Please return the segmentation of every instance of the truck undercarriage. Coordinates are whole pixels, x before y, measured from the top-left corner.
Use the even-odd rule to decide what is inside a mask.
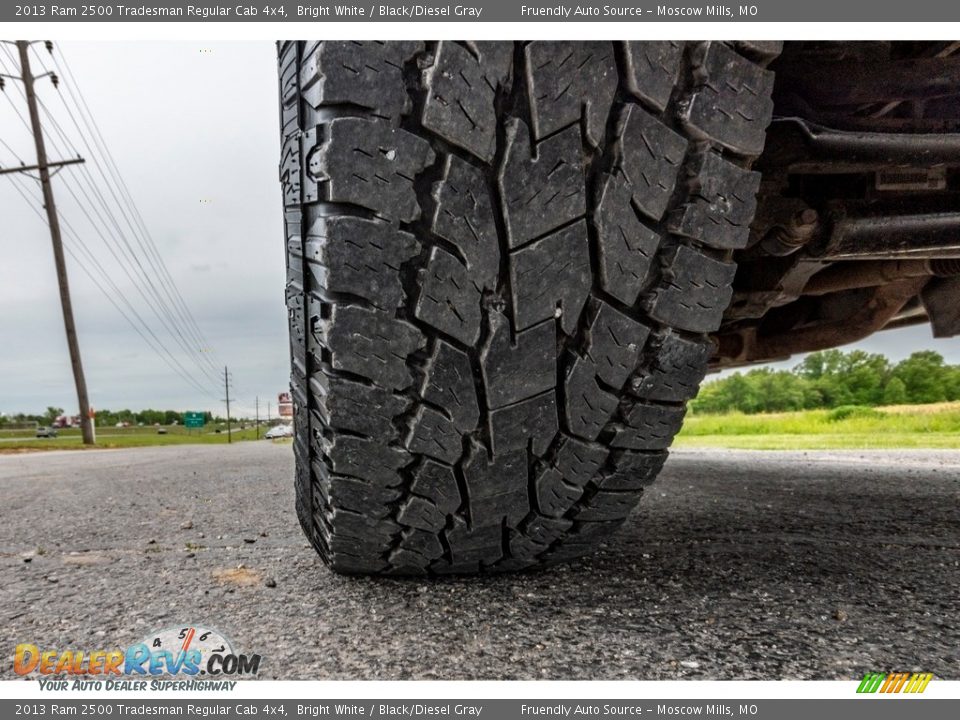
[[[774,118],[768,131],[766,148],[753,168],[763,175],[748,247],[733,254],[738,266],[732,301],[716,334],[713,367],[727,367],[786,358],[794,353],[812,351],[854,342],[880,330],[930,323],[936,338],[960,334],[960,97],[960,42],[889,43],[810,43],[788,43],[770,69],[775,70]]]

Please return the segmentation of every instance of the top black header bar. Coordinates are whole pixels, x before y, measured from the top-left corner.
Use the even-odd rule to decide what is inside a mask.
[[[960,22],[960,3],[940,0],[865,0],[858,2],[831,0],[756,0],[751,4],[702,4],[695,2],[624,0],[594,3],[550,2],[546,0],[468,0],[462,4],[400,0],[307,0],[295,3],[284,0],[263,0],[245,3],[169,0],[132,0],[128,3],[98,3],[94,1],[62,0],[56,1],[0,3],[0,22],[319,22],[525,22],[623,22],[642,23],[667,22]]]

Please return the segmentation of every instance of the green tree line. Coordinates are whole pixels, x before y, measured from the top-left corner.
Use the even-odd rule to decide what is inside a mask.
[[[854,405],[865,406],[904,404],[919,404],[960,400],[960,365],[948,365],[940,354],[932,351],[920,351],[895,364],[881,354],[872,354],[857,350],[851,351],[830,350],[811,354],[791,370],[755,369],[706,383],[690,407],[698,413],[717,413],[739,411],[747,414],[829,408]]]
[[[114,426],[121,422],[131,425],[152,425],[156,424],[165,425],[183,424],[183,411],[146,409],[137,411],[125,409],[115,411],[106,409],[96,411],[96,417],[95,421],[97,426]],[[57,417],[66,414],[64,408],[49,406],[44,413],[35,414],[27,413],[18,413],[7,416],[0,414],[0,423],[13,423],[17,424],[35,422],[42,425],[52,425]],[[207,423],[225,422],[225,418],[214,416],[210,411],[204,411],[205,419]]]

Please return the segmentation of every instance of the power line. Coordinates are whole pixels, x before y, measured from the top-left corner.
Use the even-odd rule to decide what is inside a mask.
[[[126,240],[122,230],[110,211],[109,206],[95,185],[91,185],[91,190],[98,201],[103,215],[83,184],[78,183],[77,188],[87,202],[90,209],[106,230],[109,240],[75,192],[70,182],[65,182],[64,186],[92,227],[157,318],[171,336],[190,357],[194,350],[183,335],[142,265],[139,261],[133,248]],[[203,365],[197,364],[198,370],[212,382],[219,382],[219,377],[206,370]],[[137,268],[145,282],[141,282],[134,277]],[[147,296],[149,290],[152,297]]]
[[[213,382],[219,382],[218,372],[201,350],[203,341],[194,334],[188,339],[183,334],[192,335],[188,326],[182,326],[171,311],[171,307],[163,297],[131,244],[107,201],[90,172],[84,168],[81,173],[86,177],[92,191],[109,222],[100,213],[84,188],[80,186],[82,193],[112,237],[117,238],[124,245],[131,260],[139,270],[143,281],[153,297],[153,301],[148,300],[154,312],[172,335],[177,335],[181,346],[188,355],[196,352],[200,360],[206,360],[209,366],[206,370],[199,364],[200,370]],[[126,215],[115,192],[100,163],[94,163],[123,218],[133,232],[133,236],[145,254],[146,261],[156,275],[162,274],[150,257],[134,226]],[[85,147],[92,155],[96,156],[96,152],[84,135],[65,100],[61,94],[61,99],[76,128]],[[55,130],[65,144],[72,145],[64,130],[48,110],[44,108]],[[110,224],[116,234],[110,232]],[[172,277],[169,281],[173,286]],[[160,311],[164,317],[160,317]]]
[[[133,199],[128,186],[124,180],[104,138],[94,115],[90,110],[82,91],[63,52],[58,47],[58,52],[65,72],[71,81],[65,86],[77,109],[77,114],[81,116],[92,136],[102,150],[102,156],[107,160],[106,164],[132,215],[136,219],[148,246],[152,249],[153,255],[162,275],[178,300],[182,314],[204,347],[212,347],[202,332],[162,258],[142,216]],[[76,120],[70,111],[65,99],[61,97],[71,118],[76,126]],[[75,87],[79,102],[72,92]],[[213,366],[213,360],[206,357]],[[173,301],[176,307],[177,302]]]
[[[65,248],[71,256],[97,286],[109,301],[127,321],[154,352],[185,380],[205,394],[216,400],[216,395],[207,390],[202,384],[197,382],[193,377],[176,358],[167,347],[153,331],[149,324],[145,323],[140,315],[122,292],[117,287],[110,276],[97,259],[96,256],[84,242],[77,231],[64,219],[63,223],[73,237],[73,239],[83,251],[90,262],[98,268],[102,276],[99,281],[95,275],[71,248]],[[162,323],[164,318],[156,311],[155,306],[146,295],[131,274],[127,266],[121,258],[117,254],[87,210],[68,183],[64,183],[72,197],[86,217],[91,226],[111,252],[115,259],[141,293],[141,294],[154,311],[154,313]],[[84,167],[83,169],[91,185],[91,189],[95,195],[99,195],[99,200],[105,212],[113,222],[113,224],[118,233],[124,241],[131,256],[140,268],[146,279],[149,283],[150,279],[131,246],[125,240],[117,222],[113,216],[105,199],[100,192],[88,171]],[[157,344],[157,347],[147,338],[141,330],[131,319],[103,287],[104,279],[116,293],[118,298],[124,303],[137,318],[143,327],[150,335]],[[69,138],[56,121],[56,120],[42,102],[35,98],[34,107],[38,104],[42,107],[45,114],[51,122],[64,144],[77,150]],[[78,187],[84,196],[90,204],[91,208],[100,220],[106,226],[109,232],[109,227],[97,208],[95,203],[90,200],[90,196],[82,183],[78,183]],[[184,341],[182,344],[183,348],[190,354],[190,346],[176,327],[175,322],[168,312],[168,318],[174,322],[174,329]],[[49,137],[52,146],[56,148],[56,142],[42,127],[38,127],[38,133],[33,134],[37,135]],[[30,198],[19,185],[15,181],[14,186],[18,193],[23,197],[25,201],[30,202]],[[7,95],[5,94],[12,107],[22,122],[25,122],[22,115],[17,107]],[[163,299],[156,291],[156,287],[152,287],[157,301],[162,303]],[[0,46],[5,56],[10,60],[10,55],[5,47]],[[31,205],[31,209],[43,220],[43,217],[36,208],[35,206]],[[21,95],[26,99],[27,95],[22,88],[18,85],[18,89]],[[203,375],[204,368],[202,364],[198,364],[197,366]],[[157,350],[158,345],[166,356]],[[45,64],[41,62],[47,72],[51,72],[47,69]],[[213,376],[213,380],[218,380],[218,376]],[[170,331],[171,327],[167,325],[167,330]],[[20,159],[18,155],[14,151],[14,155]],[[5,140],[4,146],[9,147]],[[51,225],[49,219],[46,224]],[[106,179],[101,170],[101,175]],[[43,163],[39,164],[42,168]],[[116,247],[120,248],[119,243]],[[88,147],[90,143],[86,143]],[[6,69],[5,63],[3,66]]]
[[[201,349],[203,341],[189,331],[189,324],[183,328],[156,286],[124,232],[94,178],[87,168],[81,168],[81,173],[86,179],[96,202],[91,197],[83,183],[77,183],[77,188],[114,243],[109,241],[73,189],[70,182],[65,182],[65,187],[121,268],[150,307],[153,313],[189,357],[196,353],[194,360],[198,369],[211,382],[219,382],[219,374]],[[95,163],[113,198],[142,250],[147,251],[134,226],[124,212],[110,182],[99,163]],[[46,106],[41,100],[42,107],[52,127],[65,145],[76,149],[69,137]],[[84,144],[90,152],[94,152],[61,93],[65,108],[71,116]],[[156,275],[162,274],[147,254],[146,261]],[[131,269],[142,278],[142,282],[134,279]],[[51,72],[39,56],[40,62],[46,71]],[[57,147],[56,141],[48,135],[53,146]],[[7,56],[6,48],[0,47]],[[192,337],[188,340],[184,333]]]
[[[158,357],[162,360],[182,379],[199,391],[215,400],[219,399],[216,395],[196,381],[156,335],[126,298],[96,258],[66,219],[62,220],[69,233],[65,234],[83,250],[89,262],[101,272],[99,279],[70,247],[65,249],[98,289]],[[30,196],[28,191],[19,185],[20,179],[12,176],[14,188],[26,202],[42,222],[46,223],[46,220],[34,204],[39,199]],[[153,339],[152,342],[141,329],[120,306],[117,302],[103,287],[104,281],[114,291]],[[170,358],[162,355],[161,350]]]

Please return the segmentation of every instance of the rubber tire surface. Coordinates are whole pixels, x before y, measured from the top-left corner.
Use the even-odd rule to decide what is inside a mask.
[[[772,75],[763,67],[778,52],[776,43],[576,42],[324,42],[279,43],[282,144],[280,172],[284,195],[295,434],[297,514],[308,538],[331,568],[346,573],[439,574],[510,570],[544,565],[586,554],[619,526],[657,474],[703,376],[711,349],[705,334],[717,328],[731,296],[732,251],[745,245],[760,179],[748,166],[761,149],[772,111]]]

